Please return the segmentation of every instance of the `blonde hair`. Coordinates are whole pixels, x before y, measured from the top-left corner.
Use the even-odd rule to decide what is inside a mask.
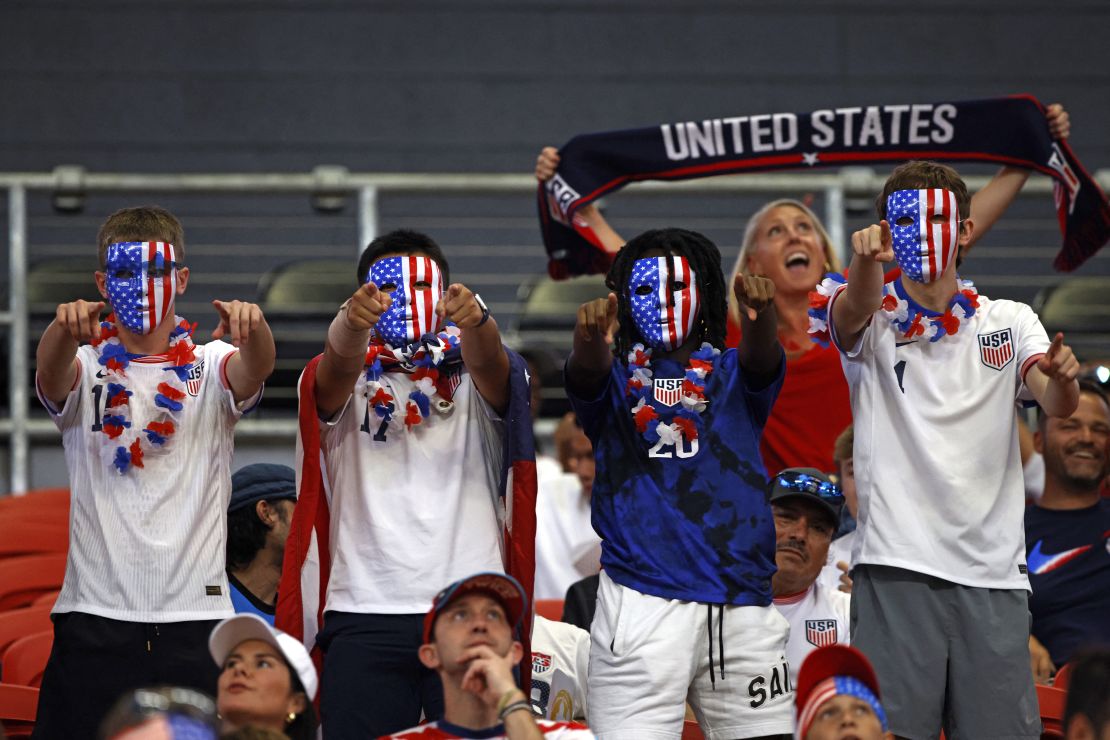
[[[748,274],[747,263],[756,246],[759,224],[766,215],[776,208],[786,206],[792,207],[800,211],[810,219],[823,245],[826,263],[825,272],[841,272],[841,267],[829,235],[818,216],[807,206],[796,199],[782,198],[767,203],[750,217],[745,228],[740,251],[728,281],[728,313],[731,320],[737,323],[740,321],[739,310],[731,285],[738,274]]]

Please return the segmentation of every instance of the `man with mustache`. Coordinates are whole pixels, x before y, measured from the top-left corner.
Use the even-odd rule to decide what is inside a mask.
[[[836,644],[848,644],[850,596],[816,580],[826,562],[829,548],[844,504],[843,492],[826,475],[813,468],[788,468],[777,474],[768,487],[776,531],[776,571],[771,580],[774,605],[790,623],[790,635],[787,645],[790,683],[796,683],[799,668],[808,654],[816,648]]]
[[[1100,498],[1100,484],[1110,471],[1110,403],[1098,385],[1081,380],[1078,410],[1064,420],[1041,415],[1034,439],[1035,449],[1045,457],[1045,485],[1042,499],[1026,508],[1025,523],[1029,577],[1033,591],[1029,603],[1033,619],[1030,652],[1034,678],[1042,683],[1086,644],[1110,644],[1110,519],[1110,499]]]

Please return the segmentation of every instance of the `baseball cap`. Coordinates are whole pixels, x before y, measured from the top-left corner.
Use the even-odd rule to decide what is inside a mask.
[[[254,614],[244,613],[225,619],[214,628],[209,638],[209,651],[218,666],[223,666],[228,656],[236,646],[247,640],[258,640],[266,643],[278,650],[299,678],[310,701],[314,699],[318,684],[316,671],[309,653],[301,642],[296,638],[272,627],[260,617]]]
[[[880,690],[876,675],[866,656],[858,650],[846,645],[834,644],[811,651],[802,663],[796,683],[796,738],[803,738],[808,731],[821,705],[833,697],[846,694],[860,698],[868,702],[880,720],[884,731],[888,729],[887,719],[880,703]]]
[[[769,487],[769,499],[771,503],[788,499],[803,499],[814,503],[831,516],[834,528],[838,525],[845,499],[840,487],[825,474],[815,468],[788,468],[781,471],[770,480]]]
[[[527,599],[521,585],[512,577],[502,573],[492,572],[482,572],[459,580],[442,589],[434,598],[432,607],[427,613],[424,620],[424,643],[430,643],[435,621],[441,611],[458,598],[471,593],[478,592],[490,595],[498,601],[505,610],[508,622],[516,634],[519,629],[522,617],[527,607]]]
[[[286,499],[296,501],[297,495],[295,473],[290,466],[268,463],[257,463],[245,466],[232,475],[232,492],[228,508],[229,513],[254,504],[260,500],[269,500]]]

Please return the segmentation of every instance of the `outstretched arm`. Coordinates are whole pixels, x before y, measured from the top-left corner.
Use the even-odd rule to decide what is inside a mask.
[[[105,305],[104,301],[90,302],[79,300],[74,302],[61,304],[57,307],[55,320],[45,329],[38,345],[36,354],[37,368],[37,382],[44,396],[57,406],[61,405],[76,381],[78,370],[76,355],[79,345],[100,336],[100,322],[99,315]]]
[[[228,302],[213,300],[213,305],[220,317],[220,323],[212,333],[212,339],[219,339],[228,335],[232,344],[241,349],[228,360],[226,369],[228,381],[236,402],[241,402],[255,395],[272,372],[274,367],[276,353],[273,336],[259,306],[255,304],[235,300]]]
[[[391,304],[390,294],[380,291],[374,283],[365,283],[342,306],[330,325],[325,345],[324,355],[317,369],[316,384],[314,391],[318,416],[328,420],[341,408],[352,392],[365,363],[370,331]]]
[[[872,315],[881,307],[884,276],[883,265],[894,259],[890,226],[885,219],[878,224],[855,232],[852,237],[853,255],[849,272],[850,278],[844,291],[833,304],[832,319],[840,346],[849,348],[855,345]]]
[[[567,384],[572,392],[582,398],[593,398],[602,390],[609,375],[613,360],[610,344],[617,327],[618,300],[614,292],[605,297],[582,304],[578,310],[572,350],[566,366]]]
[[[482,310],[475,298],[475,294],[464,285],[456,283],[449,286],[436,309],[439,316],[456,324],[461,331],[461,350],[463,362],[481,396],[500,414],[504,414],[508,407],[510,366],[508,357],[503,346],[498,326],[494,318]]]
[[[1079,399],[1079,388],[1076,380],[1079,370],[1079,364],[1070,347],[1064,344],[1064,334],[1058,331],[1047,353],[1026,372],[1025,383],[1038,403],[1047,414],[1059,418],[1066,418],[1075,412]]]
[[[741,339],[738,349],[738,360],[742,369],[756,378],[773,378],[781,360],[782,353],[777,335],[777,316],[774,304],[775,285],[769,278],[739,273],[734,278],[733,287],[741,318]]]
[[[594,203],[579,207],[575,214],[575,219],[580,219],[597,235],[606,251],[612,253],[618,252],[623,246],[625,241],[611,226]],[[554,176],[560,160],[557,148],[548,146],[543,148],[537,158],[535,170],[535,175],[540,182],[546,182]]]
[[[971,203],[971,218],[976,226],[971,239],[962,251],[965,258],[975,244],[1002,216],[1017,196],[1028,179],[1031,171],[1023,168],[1007,166],[1002,168],[986,186],[972,196]],[[1070,136],[1070,117],[1061,104],[1052,104],[1046,107],[1046,118],[1053,138],[1062,140]]]

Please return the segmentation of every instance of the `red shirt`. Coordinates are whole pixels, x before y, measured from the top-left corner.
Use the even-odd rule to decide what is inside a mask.
[[[812,467],[829,473],[837,470],[832,457],[835,440],[852,421],[849,391],[844,377],[838,350],[833,346],[823,347],[815,345],[797,358],[787,360],[784,382],[764,429],[761,440],[761,453],[768,476],[788,467]],[[740,338],[739,326],[729,321],[726,346],[737,346]]]

